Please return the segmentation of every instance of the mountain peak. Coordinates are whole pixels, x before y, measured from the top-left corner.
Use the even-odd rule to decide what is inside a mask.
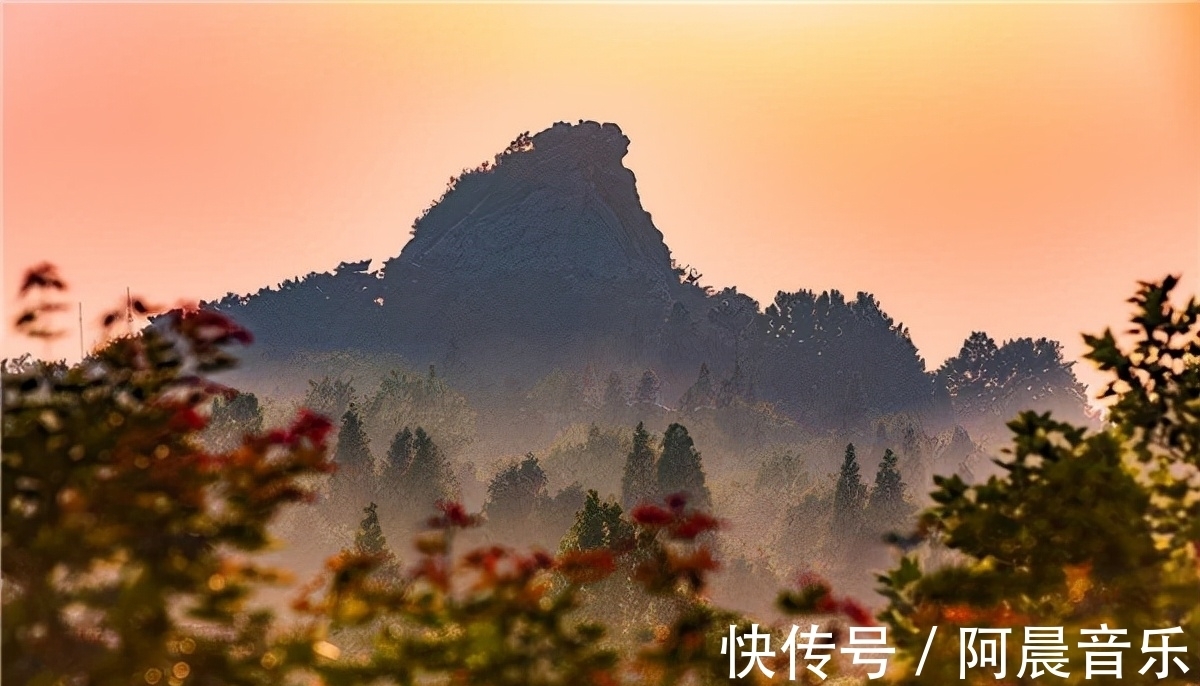
[[[510,278],[514,272],[596,277],[601,281],[635,276],[664,286],[675,280],[667,246],[642,207],[633,173],[621,163],[631,143],[616,124],[582,121],[577,124],[559,123],[532,136],[523,133],[493,159],[452,179],[445,194],[414,225],[413,238],[386,267],[387,276],[418,270],[425,276]],[[403,283],[421,276],[409,275]]]
[[[617,124],[580,120],[576,125],[561,121],[532,137],[534,149],[548,150],[553,149],[563,150],[568,153],[602,160],[607,158],[618,162],[627,154],[630,141]]]

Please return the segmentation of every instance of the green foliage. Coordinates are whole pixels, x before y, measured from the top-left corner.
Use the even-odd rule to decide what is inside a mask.
[[[655,500],[658,496],[655,463],[655,456],[650,435],[645,429],[643,423],[639,422],[634,431],[632,447],[626,459],[621,485],[621,502],[627,508],[631,508],[645,501]]]
[[[378,445],[390,441],[398,426],[423,427],[429,434],[437,437],[440,448],[450,456],[458,455],[475,441],[476,435],[476,413],[470,406],[465,396],[451,388],[436,372],[432,365],[427,374],[393,371],[383,379],[377,391],[362,407],[362,416],[367,433]]]
[[[880,580],[890,603],[883,616],[892,625],[898,645],[910,658],[920,651],[929,626],[937,624],[953,633],[955,626],[1064,626],[1069,640],[1082,628],[1095,629],[1102,623],[1126,630],[1135,642],[1144,629],[1182,627],[1185,633],[1176,642],[1194,646],[1200,637],[1200,591],[1195,544],[1200,527],[1196,507],[1200,490],[1188,474],[1196,466],[1200,420],[1195,399],[1200,396],[1198,309],[1194,300],[1177,310],[1167,300],[1176,280],[1143,285],[1137,296],[1133,349],[1125,351],[1110,333],[1085,339],[1091,349],[1087,356],[1116,377],[1108,392],[1118,394],[1107,428],[1097,433],[1029,411],[1008,424],[1014,435],[1010,458],[998,462],[1005,474],[971,487],[956,476],[936,479],[935,506],[922,515],[922,529],[940,533],[940,543],[963,556],[960,563],[925,573],[911,556]],[[948,640],[927,659],[926,683],[942,683],[953,678],[955,645]],[[1141,676],[1127,663],[1126,683],[1188,683],[1178,670],[1160,682],[1153,671]],[[1075,668],[1065,683],[1083,683],[1082,653],[1073,649],[1068,653]]]
[[[674,423],[667,428],[662,440],[661,454],[657,466],[657,484],[659,493],[668,494],[683,493],[700,509],[706,510],[711,508],[711,496],[708,490],[699,452],[695,448],[686,428],[682,424]]]
[[[1154,500],[1151,518],[1157,534],[1168,536],[1172,547],[1182,547],[1186,542],[1200,540],[1200,499],[1194,498],[1194,486],[1179,475],[1194,473],[1200,466],[1200,358],[1200,305],[1194,297],[1180,307],[1172,307],[1168,297],[1179,280],[1170,276],[1161,284],[1146,284],[1130,302],[1138,308],[1129,333],[1138,337],[1132,350],[1121,350],[1110,330],[1098,337],[1084,336],[1091,350],[1086,357],[1115,377],[1101,397],[1117,396],[1108,418],[1131,447],[1148,483]]]
[[[588,488],[594,488],[602,494],[619,494],[621,468],[629,441],[624,432],[618,429],[601,428],[594,423],[586,426],[574,425],[562,433],[547,455],[544,464],[551,488],[560,488],[573,483],[579,483]]]
[[[415,432],[406,427],[395,435],[389,450],[379,490],[387,494],[407,519],[415,521],[415,517],[431,510],[438,501],[453,499],[457,490],[456,481],[450,464],[438,446],[422,427],[418,427]]]
[[[938,383],[948,392],[959,420],[970,423],[997,424],[1023,410],[1053,411],[1062,419],[1082,422],[1085,418],[1086,399],[1084,386],[1078,382],[1071,368],[1073,363],[1064,361],[1060,344],[1053,340],[1022,338],[1008,341],[998,346],[994,340],[982,332],[973,332],[965,341],[958,355],[946,361],[937,372]]]
[[[862,523],[863,509],[867,499],[867,487],[862,481],[854,444],[847,444],[834,493],[834,525],[838,535],[851,535],[857,533]]]
[[[488,499],[484,512],[496,526],[516,526],[528,521],[539,499],[546,497],[547,479],[536,457],[531,452],[520,462],[509,466],[494,477],[488,486]]]
[[[622,517],[622,507],[614,502],[602,502],[596,490],[589,490],[583,509],[578,512],[574,523],[563,539],[559,548],[560,552],[595,550],[600,548],[619,549],[632,540],[633,529]]]
[[[533,411],[540,416],[553,422],[562,421],[576,416],[585,405],[585,397],[581,382],[559,369],[555,370],[537,382],[529,392],[527,398]]]
[[[3,374],[3,620],[2,667],[5,684],[78,684],[181,683],[190,675],[202,675],[206,683],[271,684],[279,682],[269,645],[270,613],[248,604],[252,592],[281,578],[280,571],[259,563],[252,554],[269,546],[267,526],[284,505],[308,498],[301,479],[330,470],[323,442],[330,424],[314,415],[303,413],[289,429],[246,435],[230,452],[201,451],[198,437],[207,424],[202,410],[221,389],[197,378],[229,367],[233,359],[224,349],[230,342],[250,340],[247,333],[213,312],[172,312],[161,317],[141,334],[117,339],[75,367],[36,365]]]
[[[626,674],[637,674],[637,683],[678,684],[699,676],[703,683],[724,683],[729,659],[719,654],[720,635],[741,618],[709,607],[701,596],[715,561],[696,537],[714,528],[717,522],[675,500],[669,509],[647,505],[634,514],[636,528],[628,524],[631,544],[620,565],[610,549],[568,551],[555,557],[539,552],[524,554],[499,546],[478,548],[456,558],[452,552],[455,534],[480,522],[457,504],[443,504],[429,531],[418,538],[419,561],[406,572],[401,583],[384,583],[375,573],[381,563],[378,557],[347,552],[332,561],[322,592],[315,589],[296,605],[312,619],[304,632],[292,637],[280,650],[325,685],[360,684],[382,679],[396,684],[583,685],[610,686],[626,682]],[[624,664],[606,643],[604,626],[578,619],[578,611],[587,590],[624,568],[630,570],[631,582],[664,602],[667,610],[661,630],[642,652]],[[351,651],[333,643],[354,627],[372,627],[376,635],[365,649]]]

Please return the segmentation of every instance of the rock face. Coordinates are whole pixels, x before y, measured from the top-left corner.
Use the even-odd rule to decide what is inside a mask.
[[[766,400],[802,425],[848,430],[895,412],[915,413],[938,425],[953,425],[949,387],[929,372],[904,327],[887,316],[873,296],[860,292],[853,300],[835,291],[780,293],[766,309],[732,287],[716,293],[698,287],[676,269],[662,234],[642,207],[632,172],[622,164],[630,143],[615,124],[557,124],[533,136],[522,135],[492,161],[465,173],[415,222],[412,240],[376,274],[364,262],[342,263],[332,274],[313,274],[246,297],[231,295],[207,306],[227,312],[254,332],[260,342],[251,353],[267,363],[283,363],[298,353],[352,350],[401,358],[418,370],[430,365],[473,398],[490,397],[498,406],[520,397],[556,370],[580,374],[586,365],[605,377],[611,369],[621,372],[627,386],[649,369],[660,384],[660,402],[672,407],[697,381],[698,370],[706,364],[718,402]]]
[[[703,298],[698,289],[684,287],[673,269],[669,250],[640,203],[633,173],[621,164],[630,143],[616,125],[587,122],[576,125],[559,124],[528,139],[519,139],[491,165],[462,175],[444,198],[416,223],[413,238],[400,255],[384,264],[383,311],[390,335],[409,340],[406,331],[421,330],[420,340],[410,340],[410,352],[421,358],[439,358],[452,365],[464,357],[512,366],[531,353],[552,365],[587,356],[610,356],[617,346],[627,353],[654,337],[655,324],[667,318],[676,300]]]

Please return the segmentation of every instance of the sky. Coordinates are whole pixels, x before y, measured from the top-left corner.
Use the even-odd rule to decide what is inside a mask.
[[[5,317],[13,320],[22,270],[45,259],[56,263],[83,307],[86,343],[96,340],[101,313],[123,303],[125,289],[165,303],[245,292],[347,261],[398,255],[418,213],[443,192],[448,177],[492,157],[519,133],[579,119],[617,123],[632,141],[625,163],[636,175],[640,197],[679,263],[695,266],[711,287],[735,286],[767,305],[778,290],[827,289],[874,292],[890,315],[907,326],[931,369],[956,352],[969,332],[982,329],[998,340],[1026,336],[1058,338],[1073,359],[1083,351],[1080,334],[1123,324],[1136,281],[1182,273],[1184,291],[1200,292],[1200,4],[990,4],[945,2],[914,4],[202,4],[3,4],[3,263]],[[48,347],[5,333],[4,353],[79,357],[72,315],[72,335]],[[1078,374],[1094,388],[1102,377],[1082,366]]]

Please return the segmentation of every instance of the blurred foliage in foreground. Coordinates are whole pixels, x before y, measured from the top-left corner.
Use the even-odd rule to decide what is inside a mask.
[[[894,628],[893,638],[916,665],[932,625],[937,625],[944,641],[934,643],[921,678],[906,675],[902,683],[945,683],[959,678],[959,627],[1009,628],[1008,679],[1018,673],[1025,627],[1064,627],[1070,662],[1068,678],[1049,677],[1060,683],[1085,683],[1085,654],[1076,644],[1086,638],[1078,632],[1106,627],[1129,632],[1115,640],[1132,643],[1125,655],[1124,683],[1195,683],[1200,638],[1200,581],[1196,556],[1200,549],[1200,307],[1194,299],[1177,308],[1168,299],[1177,281],[1171,277],[1158,284],[1143,284],[1131,303],[1137,306],[1127,348],[1122,348],[1111,332],[1084,338],[1090,350],[1085,356],[1114,377],[1104,396],[1116,396],[1106,429],[1095,433],[1034,413],[1024,413],[1008,424],[1014,435],[1010,458],[1000,462],[1005,474],[973,487],[956,477],[937,477],[933,506],[920,518],[923,529],[963,556],[961,563],[924,573],[910,557],[881,579],[890,604],[881,617]],[[1159,678],[1159,665],[1139,675],[1148,655],[1141,653],[1143,630],[1181,628],[1170,644],[1187,646],[1188,674],[1173,665],[1166,678]],[[994,684],[993,669],[980,669],[971,679]]]
[[[720,650],[731,624],[747,630],[751,621],[713,606],[703,594],[716,567],[709,539],[720,523],[678,494],[625,512],[591,493],[557,555],[489,546],[455,554],[454,536],[483,522],[456,503],[443,502],[416,542],[416,561],[404,566],[388,547],[372,502],[355,545],[328,561],[326,574],[303,588],[294,606],[299,619],[285,621],[254,603],[257,588],[286,580],[286,573],[257,563],[255,554],[270,547],[267,527],[282,507],[312,497],[304,484],[332,468],[325,443],[330,421],[304,411],[290,427],[202,442],[213,406],[233,408],[238,394],[204,379],[233,363],[226,344],[249,341],[249,334],[218,314],[177,310],[161,316],[137,336],[118,338],[75,367],[26,361],[5,364],[3,382],[3,680],[5,684],[521,684],[729,683],[729,659]],[[1122,349],[1111,334],[1088,338],[1091,359],[1114,375],[1111,423],[1097,434],[1029,412],[1011,422],[1015,442],[1003,476],[972,487],[955,477],[941,478],[917,536],[895,538],[902,549],[929,537],[957,554],[955,564],[923,572],[911,557],[880,579],[890,604],[881,615],[898,650],[887,679],[904,683],[941,683],[958,679],[957,627],[1012,627],[1011,651],[1019,647],[1021,626],[1066,626],[1074,684],[1084,679],[1074,641],[1080,628],[1125,628],[1134,642],[1142,629],[1180,626],[1178,643],[1200,647],[1200,590],[1196,560],[1200,536],[1200,309],[1194,301],[1176,309],[1167,300],[1176,280],[1144,285],[1137,295],[1133,349]],[[824,580],[808,578],[780,597],[780,610],[820,624],[844,640],[843,618],[860,627],[874,621],[854,600],[835,598]],[[45,322],[64,283],[48,266],[29,273],[22,291],[38,299],[17,321],[28,334],[52,335]],[[610,634],[605,617],[651,608],[647,637],[632,642]],[[941,631],[920,678],[912,670],[933,624]],[[1126,682],[1185,683],[1136,674],[1141,658],[1135,646],[1126,669]],[[830,674],[860,678],[864,672],[833,663]],[[787,665],[768,658],[777,682],[787,680]],[[746,682],[765,681],[764,671],[750,669]],[[990,671],[978,670],[970,679],[995,681]],[[782,627],[768,627],[779,647]],[[1015,675],[1020,653],[1008,658]]]

